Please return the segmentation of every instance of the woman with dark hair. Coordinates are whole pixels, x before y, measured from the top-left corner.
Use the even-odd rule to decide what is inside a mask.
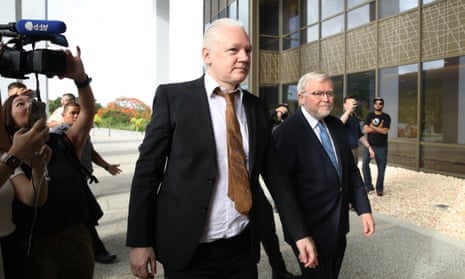
[[[0,278],[17,278],[13,273],[15,264],[11,255],[13,253],[18,253],[18,251],[10,250],[14,241],[13,233],[16,228],[12,212],[14,200],[31,207],[42,206],[46,201],[48,190],[48,184],[45,176],[46,172],[46,166],[50,160],[51,150],[48,146],[44,145],[45,141],[48,137],[48,130],[43,119],[37,123],[28,131],[25,129],[21,129],[12,136],[11,141],[4,128],[4,125],[0,125],[0,241],[1,245],[0,262]],[[32,179],[30,179],[25,175],[20,166],[23,161],[31,167]],[[0,123],[3,123],[2,105],[0,100]]]
[[[69,50],[65,51],[67,58],[65,77],[74,80],[79,93],[79,98],[81,102],[81,110],[78,118],[73,126],[63,134],[49,134],[49,139],[46,143],[53,152],[48,165],[48,174],[50,178],[48,185],[48,197],[44,206],[38,209],[32,228],[23,228],[27,231],[32,231],[29,254],[24,267],[24,278],[93,278],[94,261],[91,238],[86,228],[86,224],[95,223],[101,215],[96,208],[96,202],[86,185],[86,179],[80,168],[79,160],[93,122],[93,117],[95,113],[95,103],[90,84],[91,80],[86,74],[80,56],[79,46],[75,57]],[[4,104],[5,126],[10,136],[15,130],[28,126],[27,107],[20,105],[29,101],[28,96],[16,95],[9,98]],[[27,210],[18,210],[16,216],[20,219],[28,219]]]

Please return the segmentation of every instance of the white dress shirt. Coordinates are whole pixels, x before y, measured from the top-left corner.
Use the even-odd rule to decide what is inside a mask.
[[[227,143],[226,116],[225,117],[226,105],[226,101],[224,97],[215,94],[214,91],[218,86],[223,90],[213,78],[206,73],[204,79],[209,106],[215,140],[217,154],[218,174],[210,205],[209,211],[205,228],[202,236],[199,242],[211,242],[218,239],[229,238],[239,234],[249,224],[248,216],[240,214],[234,207],[234,202],[227,196],[228,188],[228,166]],[[242,101],[243,91],[239,88],[240,93],[235,97],[235,111],[240,126],[244,151],[246,158],[246,162],[248,167],[249,137],[246,114]]]

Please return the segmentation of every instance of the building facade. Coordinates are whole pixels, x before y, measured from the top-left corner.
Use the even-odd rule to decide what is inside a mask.
[[[389,135],[389,163],[421,171],[431,171],[465,177],[465,0],[262,0],[258,1],[242,0],[206,0],[204,4],[204,26],[216,18],[225,17],[237,18],[244,22],[254,46],[251,73],[246,83],[250,90],[267,101],[270,107],[285,101],[294,112],[297,106],[296,82],[303,73],[316,70],[328,72],[333,80],[336,93],[334,115],[342,111],[342,98],[347,95],[355,95],[361,100],[358,115],[362,121],[372,108],[372,101],[377,95],[385,99],[384,111],[390,114],[392,119]]]

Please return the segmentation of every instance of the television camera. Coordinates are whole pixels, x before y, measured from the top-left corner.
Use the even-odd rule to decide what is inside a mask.
[[[62,35],[66,30],[65,22],[49,20],[36,20],[24,19],[17,22],[11,22],[7,24],[0,24],[0,42],[4,36],[10,38],[3,46],[0,50],[0,75],[8,78],[23,79],[27,79],[26,75],[32,73],[36,74],[36,85],[37,83],[36,96],[37,100],[34,98],[28,108],[29,119],[28,128],[31,128],[38,119],[46,119],[46,105],[41,100],[37,75],[42,73],[48,77],[52,77],[56,75],[64,75],[66,68],[66,56],[65,52],[61,50],[39,49],[35,49],[36,42],[47,41],[67,48],[68,44],[66,37]],[[23,46],[31,44],[32,50],[26,51]]]
[[[51,20],[34,20],[24,19],[17,22],[11,22],[7,24],[0,24],[0,40],[4,37],[12,38],[5,43],[0,51],[0,75],[8,78],[23,79],[27,79],[26,75],[31,73],[42,74],[51,77],[64,74],[66,67],[66,56],[65,52],[61,50],[39,49],[35,49],[36,42],[47,41],[57,45],[67,47],[68,43],[66,38],[63,34],[66,30],[66,26],[64,22]],[[28,51],[24,50],[25,45],[31,45],[33,49]]]

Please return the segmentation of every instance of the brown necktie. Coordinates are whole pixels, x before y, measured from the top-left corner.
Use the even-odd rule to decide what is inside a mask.
[[[228,197],[234,202],[236,210],[240,213],[246,215],[249,213],[252,204],[252,200],[245,157],[243,149],[241,133],[239,123],[236,117],[234,103],[234,99],[238,92],[233,92],[228,94],[224,93],[218,88],[216,88],[215,93],[225,98],[227,104],[226,107],[227,144],[228,158],[228,179],[229,183],[228,190]]]

